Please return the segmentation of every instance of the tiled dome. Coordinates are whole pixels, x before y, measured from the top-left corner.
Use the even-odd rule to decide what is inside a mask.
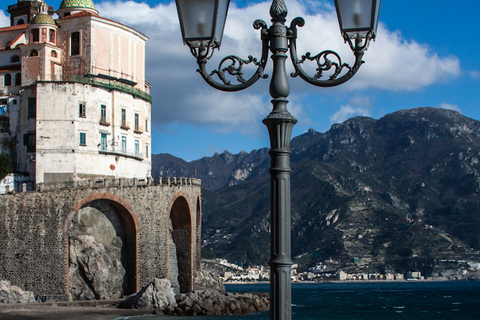
[[[95,9],[95,7],[92,1],[93,0],[63,0],[60,6],[60,9],[69,8],[79,8],[77,7],[86,8]]]
[[[31,24],[50,24],[55,25],[55,22],[51,16],[47,14],[40,13],[33,17],[30,23]]]

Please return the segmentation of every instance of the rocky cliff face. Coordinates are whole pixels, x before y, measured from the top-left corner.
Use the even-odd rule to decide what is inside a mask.
[[[431,108],[420,108],[395,112],[377,120],[364,117],[357,117],[335,125],[325,134],[313,130],[292,140],[292,254],[301,265],[308,266],[332,257],[344,268],[362,269],[370,271],[390,270],[400,272],[415,269],[433,275],[444,260],[477,260],[480,247],[480,122],[463,116],[455,111]],[[197,167],[197,177],[202,179],[204,202],[203,237],[206,249],[234,261],[265,264],[269,258],[269,160],[267,148],[247,154],[231,155],[227,153],[184,164],[190,171]],[[237,175],[241,168],[253,168],[251,174]],[[242,179],[232,180],[240,175]]]

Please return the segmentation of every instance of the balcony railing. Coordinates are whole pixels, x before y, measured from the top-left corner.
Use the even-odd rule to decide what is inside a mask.
[[[133,87],[129,85],[123,84],[116,81],[110,81],[97,78],[88,77],[84,76],[68,75],[56,76],[52,79],[37,79],[37,81],[54,82],[74,82],[78,83],[89,84],[95,86],[106,88],[110,90],[118,90],[122,92],[131,94],[135,97],[139,98],[151,103],[153,98],[147,93],[137,88]]]
[[[110,124],[105,117],[101,117],[99,121],[99,124],[105,126],[110,126]]]
[[[130,126],[128,121],[122,121],[121,125],[121,129],[128,130],[130,129]]]
[[[134,131],[134,133],[141,134],[145,131],[144,130],[142,126],[136,125]]]
[[[143,153],[138,151],[139,150],[132,150],[126,149],[121,146],[112,145],[104,146],[106,145],[102,145],[98,148],[100,153],[117,155],[122,156],[138,159],[136,160],[142,160],[144,159],[144,155]]]

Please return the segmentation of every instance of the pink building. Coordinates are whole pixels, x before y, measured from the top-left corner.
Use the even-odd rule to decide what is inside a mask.
[[[20,0],[8,8],[12,24],[0,29],[0,153],[11,155],[16,169],[14,188],[18,190],[18,183],[27,183],[29,190],[34,190],[39,183],[65,182],[97,177],[144,178],[150,176],[151,164],[151,100],[148,83],[145,79],[145,43],[148,38],[140,32],[115,21],[101,17],[91,0],[64,0],[56,12],[58,19],[51,18],[55,10],[41,0]]]

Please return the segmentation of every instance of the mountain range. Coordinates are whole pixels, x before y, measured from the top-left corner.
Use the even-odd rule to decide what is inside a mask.
[[[420,108],[397,111],[377,120],[367,117],[356,117],[332,126],[327,132],[321,133],[311,129],[305,134],[293,138],[291,142],[292,255],[301,270],[327,260],[336,261],[342,269],[373,272],[389,270],[396,272],[421,271],[427,275],[438,273],[446,264],[480,260],[480,122],[463,116],[456,111],[433,108]],[[203,213],[202,236],[205,253],[247,265],[267,264],[269,257],[269,235],[270,159],[267,147],[247,153],[232,154],[227,151],[190,162],[165,154],[152,155],[152,176],[198,177],[202,180]]]

